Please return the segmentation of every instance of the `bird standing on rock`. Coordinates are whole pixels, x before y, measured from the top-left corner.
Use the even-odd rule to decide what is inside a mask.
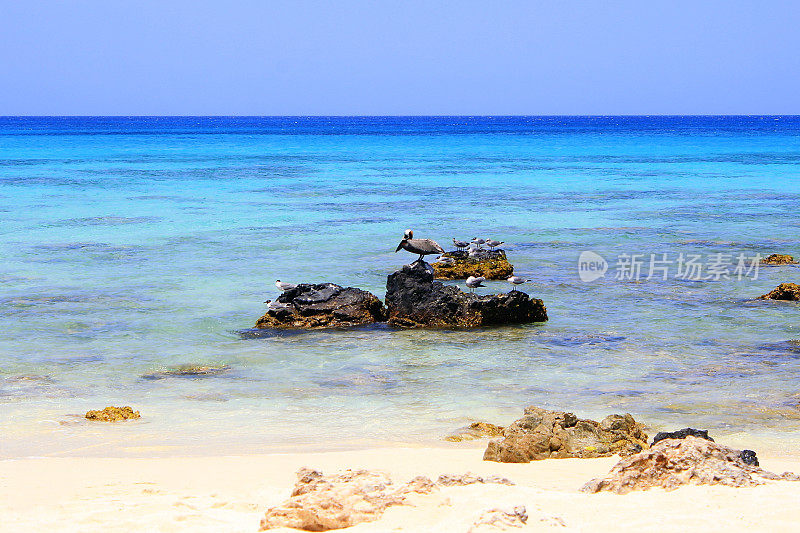
[[[504,241],[499,241],[491,239],[486,239],[486,243],[492,250],[497,247],[504,243]]]
[[[405,231],[403,238],[397,247],[396,252],[402,249],[414,253],[419,254],[419,259],[414,263],[422,262],[425,255],[437,254],[441,254],[445,253],[444,249],[437,243],[430,239],[414,239],[412,230],[409,229]]]
[[[477,248],[480,249],[482,244],[486,243],[486,240],[481,238],[474,237],[472,240],[472,243],[476,244]]]
[[[465,281],[465,284],[470,288],[470,292],[474,294],[474,289],[480,287],[484,287],[481,282],[485,281],[485,277],[481,276],[477,277],[473,276],[469,276]]]
[[[518,276],[512,276],[508,278],[507,277],[507,282],[511,284],[513,288],[512,291],[516,291],[516,285],[524,284],[525,283],[531,281],[520,277]]]
[[[458,250],[462,250],[466,248],[466,247],[470,244],[465,241],[460,241],[453,238],[453,243]]]
[[[296,288],[296,286],[298,285],[285,282],[283,282],[280,280],[276,280],[275,284],[277,288],[281,290],[281,291],[285,291]]]

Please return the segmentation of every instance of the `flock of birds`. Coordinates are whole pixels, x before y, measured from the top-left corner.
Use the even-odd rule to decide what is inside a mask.
[[[419,258],[414,263],[422,261],[425,255],[444,254],[445,250],[436,242],[430,239],[414,239],[413,231],[409,229],[404,232],[404,236],[394,252],[403,249],[412,253],[419,254]],[[484,244],[493,250],[505,242],[475,237],[469,242],[453,239],[453,243],[457,249],[461,251],[468,250],[470,259],[479,257],[481,248]],[[470,276],[464,281],[472,294],[476,288],[486,287],[481,283],[487,279],[482,276]],[[516,291],[516,286],[531,281],[512,274],[506,281],[512,285],[512,291]],[[289,304],[282,303],[277,301],[267,300],[268,310],[275,310],[289,308]],[[293,289],[298,285],[276,280],[275,285],[279,290],[284,291]],[[456,261],[449,257],[439,257],[438,262],[445,264],[452,264]]]

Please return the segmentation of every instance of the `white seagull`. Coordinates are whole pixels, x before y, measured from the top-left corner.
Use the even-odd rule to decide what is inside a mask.
[[[487,242],[486,241],[485,239],[481,238],[474,237],[472,240],[473,243],[476,244],[479,249],[480,249],[481,245],[482,245]]]
[[[280,280],[276,280],[275,285],[276,287],[282,291],[285,291],[296,288],[297,286],[296,284],[286,283],[288,282],[283,282]]]
[[[491,239],[486,239],[486,244],[491,248],[489,249],[493,249],[499,246],[505,242],[503,241],[499,241]]]
[[[512,276],[508,278],[507,277],[507,282],[511,284],[512,284],[513,289],[511,290],[513,291],[517,290],[516,285],[524,284],[525,283],[530,281],[532,280],[521,278],[523,277],[516,276]]]
[[[470,289],[474,294],[474,289],[480,287],[484,287],[481,282],[485,281],[485,277],[479,276],[480,277],[469,276],[465,281],[465,283]]]

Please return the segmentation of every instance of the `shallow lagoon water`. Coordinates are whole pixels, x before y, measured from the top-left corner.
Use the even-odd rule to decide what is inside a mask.
[[[706,428],[724,438],[794,450],[800,442],[800,349],[788,341],[800,338],[800,305],[751,300],[782,282],[800,279],[797,266],[761,268],[757,280],[614,280],[614,262],[619,254],[743,254],[800,253],[796,211],[800,198],[800,118],[793,117],[457,118],[114,118],[0,118],[0,409],[0,454],[178,453],[348,447],[389,442],[432,443],[473,419],[510,423],[530,403],[593,417],[625,410],[657,430],[690,426]],[[545,301],[551,320],[545,324],[469,331],[399,331],[380,326],[350,330],[268,335],[249,330],[276,292],[273,280],[331,282],[361,287],[383,297],[386,275],[414,257],[393,251],[405,228],[444,244],[477,235],[501,239],[517,273],[535,280],[523,289]],[[140,422],[105,427],[70,416],[110,404],[130,404],[144,414]],[[186,363],[231,365],[225,374],[200,378],[142,379],[145,374]],[[582,250],[594,250],[612,263],[606,277],[588,284],[578,278],[577,258]],[[507,284],[496,282],[483,292],[508,291]]]

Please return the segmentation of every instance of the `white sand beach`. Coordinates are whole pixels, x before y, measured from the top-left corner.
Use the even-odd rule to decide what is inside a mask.
[[[434,478],[443,473],[505,476],[515,483],[512,487],[493,483],[446,487],[436,493],[416,499],[414,505],[390,507],[380,520],[346,529],[355,532],[416,531],[466,532],[485,509],[526,505],[529,518],[525,527],[514,531],[728,531],[797,531],[800,482],[779,481],[756,487],[688,486],[670,492],[658,489],[621,495],[608,493],[588,494],[578,490],[589,479],[605,475],[617,461],[617,457],[594,459],[553,459],[523,464],[502,464],[482,461],[482,444],[474,443],[446,448],[386,448],[339,452],[275,454],[237,456],[153,458],[27,458],[0,461],[0,531],[71,531],[256,532],[266,509],[287,500],[300,467],[307,466],[329,473],[362,468],[386,471],[395,482],[405,482],[420,474]],[[795,457],[763,456],[760,463],[767,470],[800,472],[800,461]]]

